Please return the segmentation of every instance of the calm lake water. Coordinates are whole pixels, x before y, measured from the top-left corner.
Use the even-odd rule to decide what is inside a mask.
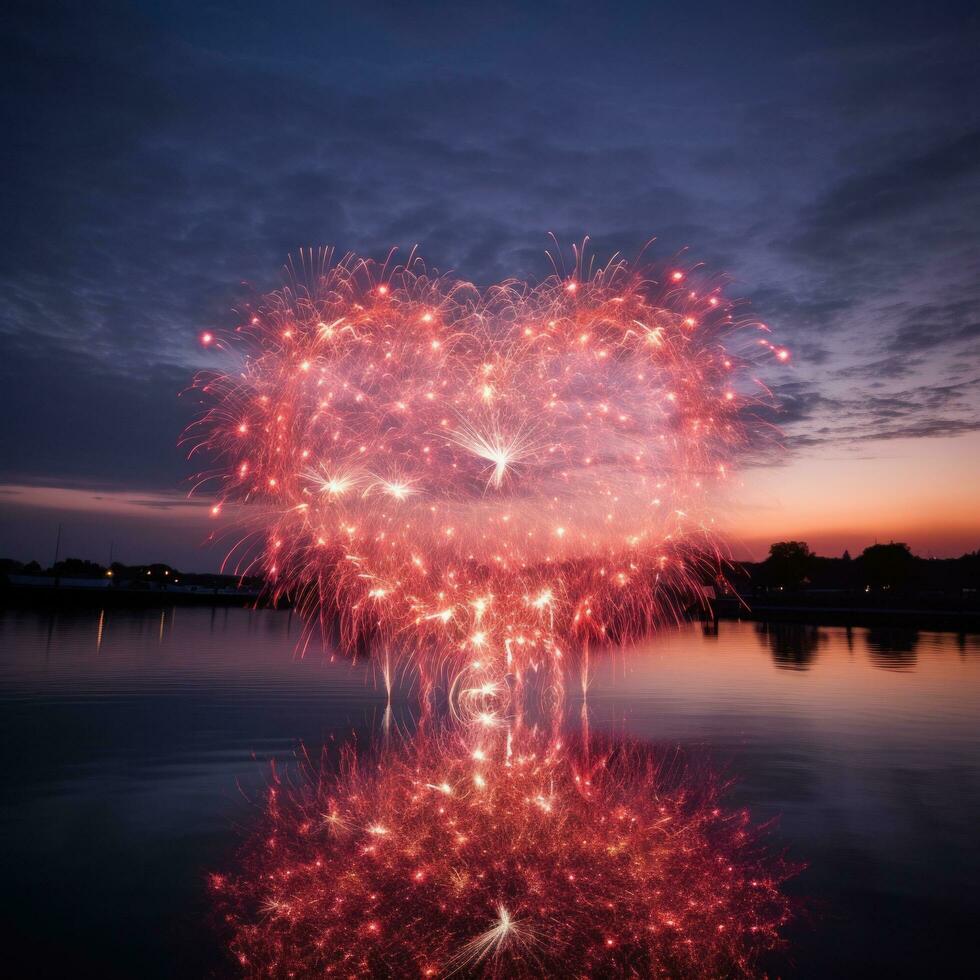
[[[230,973],[205,886],[207,872],[229,866],[274,758],[291,759],[301,743],[314,750],[328,740],[368,742],[379,726],[386,701],[368,669],[317,655],[296,659],[299,623],[289,612],[178,608],[161,611],[0,611],[0,747],[4,773],[0,821],[5,975],[185,977]],[[808,912],[789,932],[790,949],[766,964],[774,975],[808,977],[975,975],[980,869],[980,637],[938,633],[722,622],[715,636],[696,624],[599,663],[589,698],[592,728],[684,748],[736,780],[729,802],[749,808],[757,821],[778,817],[770,845],[808,866],[788,887],[806,900]],[[395,708],[411,726],[411,698]]]

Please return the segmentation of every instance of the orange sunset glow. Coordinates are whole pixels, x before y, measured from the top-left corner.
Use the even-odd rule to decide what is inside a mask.
[[[848,548],[854,555],[873,541],[905,541],[921,556],[951,557],[975,550],[980,542],[980,434],[948,439],[872,441],[844,452],[836,448],[790,455],[783,466],[757,468],[745,474],[739,504],[729,512],[733,553],[741,557],[763,557],[771,541],[804,538],[818,554],[836,555]]]

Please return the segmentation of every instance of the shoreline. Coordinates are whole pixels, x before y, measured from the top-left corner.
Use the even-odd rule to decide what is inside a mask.
[[[39,607],[76,608],[85,607],[148,608],[166,606],[207,606],[253,608],[273,608],[272,604],[263,600],[257,591],[230,592],[217,589],[209,590],[202,588],[196,591],[171,591],[164,589],[76,588],[68,586],[41,588],[14,585],[0,588],[0,608]],[[288,608],[285,603],[274,608]]]
[[[715,599],[709,612],[700,610],[690,616],[693,621],[731,621],[782,622],[821,626],[890,627],[961,633],[980,633],[980,611],[969,609],[890,608],[877,606],[843,605],[825,606],[816,604],[763,602],[746,604],[730,596]],[[0,587],[0,608],[43,608],[70,609],[99,607],[140,609],[178,606],[265,609],[290,609],[289,602],[270,603],[255,591],[232,592],[203,589],[193,592],[146,589],[52,587],[43,589],[19,586]]]
[[[826,606],[801,603],[787,604],[766,602],[745,604],[736,599],[727,597],[715,600],[710,616],[700,618],[711,620],[746,621],[853,627],[887,627],[962,633],[980,633],[980,611],[965,609],[894,608],[856,605],[846,606]]]

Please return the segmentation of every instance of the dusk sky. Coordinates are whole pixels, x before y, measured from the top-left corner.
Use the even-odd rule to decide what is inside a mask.
[[[481,283],[547,275],[549,232],[567,246],[589,235],[598,256],[635,255],[652,236],[654,257],[681,252],[731,276],[730,295],[745,297],[794,357],[767,376],[780,403],[785,451],[747,470],[725,518],[736,557],[762,556],[771,540],[803,537],[820,553],[856,552],[876,540],[907,540],[918,554],[957,555],[980,547],[980,25],[975,3],[912,3],[482,4],[191,3],[15,3],[4,16],[2,69],[6,141],[2,155],[5,232],[0,251],[0,556],[51,562],[58,523],[64,524],[62,555],[129,561],[164,560],[192,570],[217,568],[222,550],[203,546],[211,527],[206,498],[187,500],[189,466],[176,443],[198,405],[181,394],[197,370],[219,362],[197,342],[202,331],[235,325],[233,309],[245,288],[275,289],[284,259],[300,247],[327,245],[375,256],[418,244],[429,265]]]

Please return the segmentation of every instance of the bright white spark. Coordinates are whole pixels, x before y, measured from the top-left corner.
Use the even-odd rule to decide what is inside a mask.
[[[357,470],[343,467],[332,469],[327,464],[321,464],[318,469],[304,472],[302,476],[312,484],[315,491],[323,495],[336,498],[346,495],[362,484],[365,478],[364,474]]]
[[[534,599],[533,599],[531,604],[537,609],[541,609],[551,605],[553,594],[551,590],[546,588]]]
[[[409,497],[421,492],[416,486],[417,480],[409,478],[393,477],[388,479],[377,476],[367,489],[365,495],[376,491],[400,501],[404,501]]]
[[[488,483],[498,489],[513,468],[533,456],[538,449],[522,424],[513,435],[504,434],[495,419],[485,431],[463,419],[460,429],[449,433],[450,440],[474,455],[492,464],[493,469]]]
[[[533,931],[513,918],[508,910],[502,904],[497,907],[497,920],[493,926],[464,945],[456,956],[447,964],[451,969],[444,975],[449,976],[477,965],[488,956],[497,957],[505,947],[515,944],[526,946],[532,943],[534,939]]]

